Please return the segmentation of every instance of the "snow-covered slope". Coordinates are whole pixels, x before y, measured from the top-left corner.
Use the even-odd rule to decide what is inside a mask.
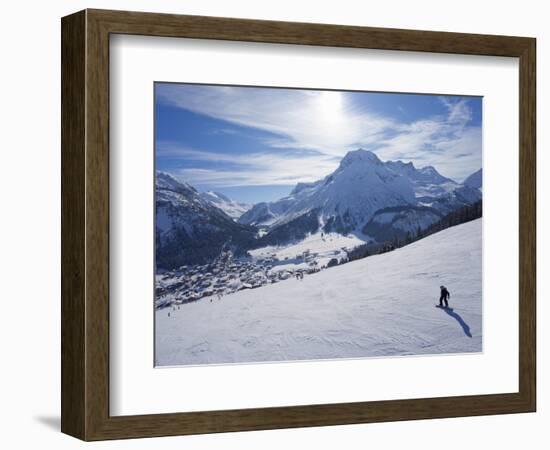
[[[333,258],[341,259],[347,257],[347,252],[358,246],[365,244],[370,241],[368,236],[358,233],[343,235],[336,233],[328,233],[319,232],[309,235],[301,241],[281,246],[268,246],[248,251],[253,260],[271,257],[277,258],[278,262],[274,265],[273,270],[300,269],[306,269],[308,265],[296,256],[303,255],[305,252],[311,255],[311,260],[315,260],[318,266],[326,266],[329,261]]]
[[[394,171],[408,178],[413,184],[416,198],[421,199],[427,197],[434,197],[448,193],[461,186],[453,180],[442,176],[432,165],[417,169],[412,162],[406,163],[399,161],[387,161],[385,164]]]
[[[173,176],[165,172],[157,171],[155,181],[156,192],[169,191],[175,192],[183,195],[187,197],[191,198],[197,195],[198,193],[194,187],[183,181],[177,179]]]
[[[286,211],[290,208],[295,200],[294,190],[290,195],[274,202],[261,202],[256,204],[239,218],[239,222],[245,224],[259,226],[271,226],[278,219],[284,215]]]
[[[227,215],[236,220],[252,207],[252,205],[235,201],[222,194],[218,192],[208,191],[200,194],[201,197],[226,213]]]
[[[467,352],[480,352],[482,348],[481,218],[443,231],[391,252],[366,258],[309,275],[302,280],[291,279],[256,289],[240,291],[220,298],[204,298],[199,301],[156,311],[156,365],[176,365],[320,359]],[[454,310],[435,309],[441,284],[447,286],[452,295],[450,303]]]

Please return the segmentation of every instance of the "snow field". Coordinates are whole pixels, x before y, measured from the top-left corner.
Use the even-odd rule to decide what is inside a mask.
[[[156,311],[155,362],[160,366],[371,357],[406,355],[477,352],[482,351],[482,273],[481,218],[443,231],[391,252],[366,258],[309,275],[302,280],[291,279],[256,289],[240,291],[220,298],[205,298],[196,302]],[[442,284],[448,287],[452,296],[450,302],[453,311],[434,308],[439,298],[439,288]]]

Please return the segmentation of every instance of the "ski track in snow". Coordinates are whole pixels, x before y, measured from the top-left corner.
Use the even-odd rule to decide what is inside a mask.
[[[480,352],[482,348],[481,218],[443,231],[391,252],[366,258],[306,276],[302,281],[291,279],[257,289],[240,291],[217,299],[204,298],[196,302],[156,311],[156,365],[188,365],[346,358],[427,354]],[[439,287],[443,283],[451,292],[450,306],[455,310],[449,312],[435,307],[439,300]]]

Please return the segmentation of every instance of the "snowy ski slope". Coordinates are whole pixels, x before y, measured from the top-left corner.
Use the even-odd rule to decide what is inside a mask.
[[[366,258],[309,275],[302,280],[291,279],[257,289],[240,291],[220,298],[204,298],[197,302],[156,311],[156,365],[186,365],[368,357],[469,352],[480,352],[482,348],[482,251],[481,240],[482,220],[478,219],[443,231],[391,252]],[[441,283],[450,289],[452,311],[436,308]]]

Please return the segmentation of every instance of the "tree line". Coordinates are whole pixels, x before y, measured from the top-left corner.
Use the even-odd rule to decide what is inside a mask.
[[[450,227],[465,223],[482,217],[482,199],[472,204],[464,206],[447,214],[440,219],[424,229],[419,226],[415,232],[407,231],[404,238],[395,237],[391,240],[386,241],[382,243],[372,243],[364,244],[346,252],[347,256],[339,261],[331,261],[329,267],[345,263],[364,258],[369,256],[388,252],[404,246]]]

